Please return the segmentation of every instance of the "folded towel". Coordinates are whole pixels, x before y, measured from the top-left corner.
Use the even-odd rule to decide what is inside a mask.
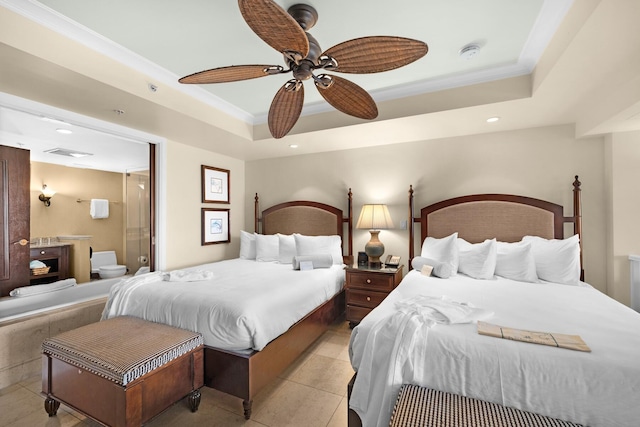
[[[451,276],[451,267],[449,263],[439,262],[438,261],[423,257],[415,257],[412,261],[412,268],[418,271],[422,271],[424,266],[428,266],[432,267],[431,275],[441,278],[446,279]]]
[[[47,266],[46,264],[39,260],[31,260],[30,263],[30,269],[37,268],[42,268]]]
[[[186,282],[199,281],[210,280],[214,278],[213,272],[205,270],[175,270],[170,272],[164,273],[163,278],[164,281],[181,282]]]
[[[105,199],[91,199],[90,206],[90,214],[93,219],[101,219],[109,217],[109,201]]]
[[[311,262],[314,269],[319,268],[330,268],[333,264],[333,258],[331,254],[327,253],[327,254],[312,255],[298,256],[294,256],[292,264],[294,270],[300,270],[300,262]]]
[[[76,286],[76,282],[75,278],[69,278],[71,279],[66,279],[47,284],[35,285],[28,286],[16,288],[10,291],[10,296],[15,297],[22,297],[39,294],[51,292],[62,289],[70,287]]]

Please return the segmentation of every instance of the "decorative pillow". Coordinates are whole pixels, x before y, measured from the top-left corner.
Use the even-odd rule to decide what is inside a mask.
[[[256,259],[256,245],[255,236],[253,233],[249,233],[241,229],[240,234],[240,251],[239,258],[252,260]]]
[[[564,240],[558,239],[552,239],[550,240],[535,236],[525,236],[521,241],[530,243],[535,261],[537,275],[540,279],[551,282],[566,284],[577,284],[580,280],[580,244],[578,234]]]
[[[450,264],[430,259],[423,257],[414,257],[411,263],[413,269],[418,271],[422,270],[423,266],[427,265],[433,268],[431,275],[441,278],[446,279],[451,276],[451,268]]]
[[[294,256],[292,262],[294,270],[300,270],[300,262],[311,262],[313,269],[322,268],[330,268],[333,264],[333,258],[331,254],[325,253],[327,254],[314,255]]]
[[[279,240],[277,235],[264,235],[255,233],[256,247],[256,260],[259,261],[269,262],[272,261],[278,261],[279,255]]]
[[[457,240],[458,233],[456,232],[447,237],[439,239],[431,237],[426,238],[423,243],[420,256],[422,257],[449,264],[451,271],[451,275],[456,275],[458,270],[459,260]]]
[[[299,234],[294,234],[297,256],[308,255],[331,254],[334,264],[342,264],[343,260],[341,243],[341,239],[339,235],[321,236],[307,236]]]
[[[459,263],[458,270],[459,272],[476,279],[492,279],[495,272],[497,256],[496,247],[496,238],[490,240],[488,239],[481,243],[472,244],[463,239],[458,239],[459,251]]]
[[[279,241],[279,249],[278,262],[282,264],[291,264],[293,261],[293,259],[296,255],[296,244],[293,235],[287,235],[277,234]]]
[[[496,264],[495,275],[509,279],[518,281],[531,282],[538,282],[538,277],[536,271],[536,265],[530,243],[524,242],[509,243],[503,242],[497,242],[497,260]]]

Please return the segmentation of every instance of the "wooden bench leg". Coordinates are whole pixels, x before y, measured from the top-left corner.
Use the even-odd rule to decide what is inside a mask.
[[[253,401],[251,400],[243,400],[244,415],[245,419],[249,420],[252,412],[252,405]]]
[[[60,405],[60,402],[50,397],[47,397],[44,402],[44,407],[49,416],[50,417],[51,417],[55,416]]]
[[[192,412],[196,412],[198,410],[200,402],[201,402],[201,393],[199,389],[192,391],[188,397],[188,403],[190,408]]]

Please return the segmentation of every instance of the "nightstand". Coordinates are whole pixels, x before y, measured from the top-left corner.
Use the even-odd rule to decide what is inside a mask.
[[[353,266],[345,268],[346,276],[346,306],[347,304],[346,318],[352,328],[356,325],[374,308],[379,305],[390,292],[398,286],[403,276],[403,264],[396,268],[387,268],[383,269],[377,268],[370,268],[366,266]]]

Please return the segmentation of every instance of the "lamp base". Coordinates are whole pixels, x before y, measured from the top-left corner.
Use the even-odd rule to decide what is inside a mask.
[[[384,247],[383,243],[379,240],[378,236],[380,231],[378,230],[370,230],[371,237],[369,242],[366,243],[365,248],[365,252],[369,259],[369,267],[381,267],[381,263],[380,258],[384,253]]]

